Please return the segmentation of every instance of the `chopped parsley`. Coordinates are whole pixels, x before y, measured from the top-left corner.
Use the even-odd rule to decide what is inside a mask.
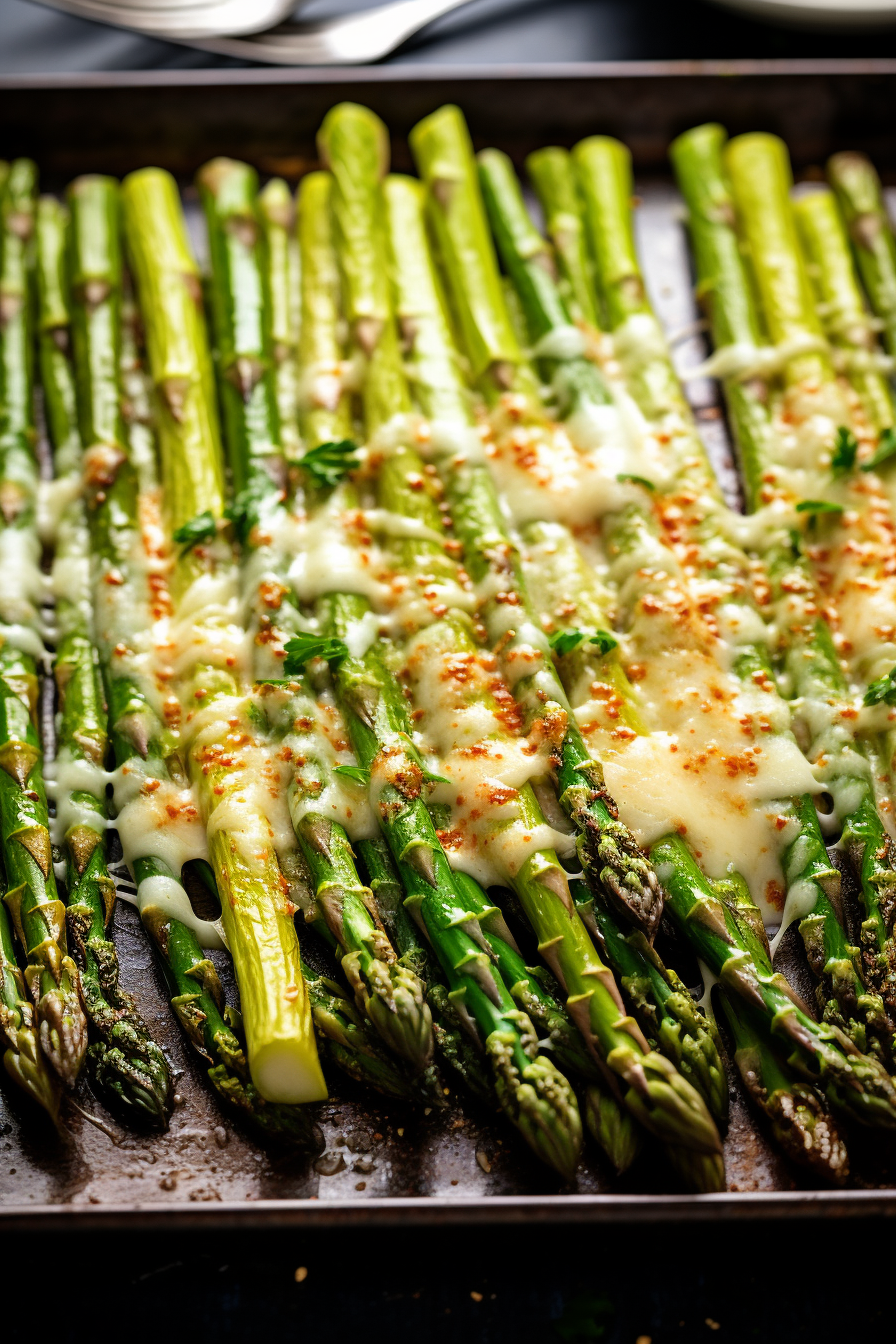
[[[896,429],[887,426],[880,434],[877,449],[871,458],[860,467],[862,471],[870,471],[875,470],[896,455]]]
[[[359,466],[358,447],[354,440],[347,439],[321,444],[305,453],[300,460],[299,464],[312,478],[318,486],[333,487],[350,471]]]
[[[370,771],[360,766],[341,765],[334,767],[333,774],[353,780],[355,782],[365,786],[369,785],[370,779]]]
[[[896,666],[885,675],[870,684],[863,698],[863,703],[869,707],[882,702],[892,706],[896,704]]]
[[[846,426],[840,426],[837,431],[837,436],[831,460],[832,473],[836,477],[848,474],[854,469],[858,451],[858,443],[854,434]]]
[[[843,513],[844,509],[843,505],[824,500],[803,500],[796,505],[796,512],[807,514],[811,516],[824,515],[837,515]]]
[[[337,638],[326,638],[311,634],[301,634],[287,641],[285,645],[286,658],[284,664],[284,671],[289,675],[300,674],[309,661],[316,658],[322,658],[332,664],[338,664],[348,657],[348,649],[344,641]]]
[[[601,629],[590,635],[578,630],[563,631],[555,633],[549,640],[551,649],[560,657],[564,656],[585,642],[596,646],[602,657],[618,646],[618,642],[614,636],[605,630]]]
[[[217,522],[209,509],[202,513],[180,527],[173,533],[173,538],[176,543],[183,545],[185,550],[200,543],[214,538],[217,532]]]

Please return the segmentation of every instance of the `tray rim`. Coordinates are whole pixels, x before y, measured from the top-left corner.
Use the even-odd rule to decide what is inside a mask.
[[[473,1222],[510,1227],[524,1219],[544,1225],[675,1223],[716,1223],[736,1220],[763,1221],[773,1218],[796,1220],[824,1216],[836,1218],[896,1218],[896,1188],[886,1190],[730,1192],[704,1195],[538,1195],[448,1197],[444,1196],[386,1197],[379,1199],[221,1201],[212,1203],[132,1203],[97,1205],[19,1205],[0,1208],[0,1228],[4,1232],[108,1231],[123,1228],[150,1231],[185,1230],[194,1227],[219,1230],[255,1228],[315,1231],[333,1228],[468,1226]]]
[[[270,1199],[205,1203],[136,1201],[101,1205],[64,1204],[0,1205],[0,1228],[3,1232],[110,1231],[117,1229],[152,1231],[185,1230],[194,1227],[218,1230],[252,1228],[310,1230],[333,1228],[468,1226],[475,1220],[494,1226],[510,1226],[524,1218],[546,1225],[672,1223],[718,1223],[732,1220],[805,1219],[823,1214],[836,1218],[896,1218],[896,1186],[873,1190],[730,1191],[706,1195],[676,1194],[502,1195],[385,1197],[368,1199]],[[245,87],[415,84],[613,80],[705,80],[717,78],[771,79],[815,77],[896,77],[896,58],[835,58],[492,64],[389,65],[329,67],[236,67],[36,73],[0,75],[0,95],[22,92],[200,88],[225,84]]]
[[[224,83],[230,86],[364,84],[461,82],[578,80],[623,78],[646,79],[656,78],[781,77],[896,75],[896,58],[882,57],[825,58],[646,61],[617,61],[498,64],[424,64],[323,67],[220,67],[190,70],[172,69],[33,73],[0,75],[0,92],[58,89],[62,90],[171,87],[201,87]]]

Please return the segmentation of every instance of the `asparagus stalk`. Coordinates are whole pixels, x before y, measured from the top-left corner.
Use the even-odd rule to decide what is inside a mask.
[[[269,344],[270,321],[260,243],[256,173],[246,165],[219,158],[200,170],[198,181],[210,239],[214,325],[225,380],[228,368],[252,365],[258,377],[239,405],[231,399],[226,435],[235,484],[252,503],[242,527],[248,550],[258,553],[261,536],[273,537],[286,516],[275,481],[285,473],[272,369],[264,354]],[[343,952],[342,964],[361,1007],[390,1047],[419,1069],[426,1069],[432,1054],[431,1018],[419,979],[398,961],[384,933],[371,914],[369,893],[359,878],[346,830],[313,807],[326,786],[321,749],[311,760],[291,734],[283,743],[297,763],[288,793],[295,830],[313,880],[315,905]],[[261,557],[274,560],[275,595],[268,600],[267,574],[257,590],[262,609],[275,603],[281,620],[290,613],[283,605],[285,569],[270,545]],[[289,713],[302,722],[315,714],[302,695],[292,697]],[[261,649],[269,649],[273,631],[269,623]]]
[[[0,656],[0,825],[7,880],[5,903],[26,958],[24,982],[35,1004],[35,1021],[42,1048],[63,1082],[72,1086],[82,1065],[87,1044],[86,1022],[79,1002],[77,968],[68,953],[63,903],[58,898],[53,864],[37,717],[38,659],[42,654],[39,609],[42,592],[39,570],[40,546],[36,529],[38,470],[35,455],[33,363],[34,320],[32,286],[36,203],[36,167],[25,159],[13,162],[0,208],[0,561],[4,576],[0,612],[2,620]]]
[[[405,899],[426,932],[450,985],[488,1056],[501,1105],[536,1152],[566,1177],[572,1175],[580,1145],[580,1122],[574,1096],[564,1078],[546,1058],[535,1055],[536,1041],[530,1020],[516,1007],[493,961],[477,920],[469,915],[426,807],[427,780],[414,744],[408,708],[384,657],[385,650],[375,643],[361,657],[350,654],[354,634],[370,605],[364,597],[335,592],[318,600],[322,632],[346,643],[334,671],[336,689],[360,766],[371,772],[371,796],[407,895]],[[380,185],[388,153],[382,124],[366,110],[344,104],[327,115],[320,134],[321,151],[333,171],[333,208],[344,288],[344,309],[357,350],[367,361],[364,395],[365,428],[370,439],[395,416],[410,409],[410,400],[399,357],[397,332],[389,298]],[[380,476],[380,500],[385,503],[384,481],[409,493],[406,436],[384,465]]]
[[[9,1077],[19,1085],[24,1092],[47,1111],[54,1123],[58,1122],[61,1088],[59,1080],[41,1049],[35,1023],[34,1006],[26,991],[23,976],[17,960],[9,914],[5,906],[0,902],[0,1044],[3,1050],[3,1062]],[[9,173],[9,164],[0,163],[0,203]]]
[[[349,398],[345,394],[343,348],[339,335],[341,317],[340,283],[331,212],[332,178],[330,172],[311,172],[301,180],[298,196],[298,233],[301,287],[301,319],[299,329],[300,421],[304,428],[304,437],[310,447],[351,442],[353,430]]]
[[[9,1077],[29,1096],[48,1113],[54,1123],[58,1123],[61,1089],[60,1081],[40,1047],[39,1036],[34,1024],[34,1007],[26,992],[24,980],[16,958],[12,928],[6,906],[0,906],[0,1043],[3,1049],[3,1063]]]
[[[271,308],[271,330],[276,396],[280,422],[280,438],[287,461],[294,461],[300,456],[301,448],[298,426],[298,362],[299,253],[295,233],[295,210],[291,194],[283,179],[273,178],[260,193],[258,202],[265,243],[264,257]]]
[[[533,856],[533,867],[508,876],[569,999],[568,1008],[582,1030],[590,1049],[621,1077],[625,1102],[635,1116],[676,1149],[669,1116],[663,1114],[664,1101],[672,1112],[676,1108],[658,1080],[668,1062],[648,1055],[646,1071],[655,1070],[655,1090],[647,1107],[629,1086],[646,1052],[646,1043],[632,1022],[621,1017],[621,1005],[612,977],[597,957],[574,910],[566,880],[551,854]],[[404,179],[390,179],[388,191],[393,262],[404,329],[413,335],[415,385],[424,409],[434,416],[434,426],[454,426],[454,434],[467,423],[464,399],[422,229],[420,193]],[[509,538],[488,473],[467,460],[447,466],[446,479],[452,504],[458,504],[456,519],[471,574],[476,578],[497,571],[502,579],[501,592],[517,594],[520,605],[527,600],[523,583],[513,587],[520,560]],[[680,1149],[675,1155],[693,1182],[713,1184],[719,1179],[719,1168],[701,1154],[682,1158]],[[678,1103],[687,1095],[695,1110],[689,1121],[701,1135],[714,1128],[697,1097],[686,1084]],[[458,626],[444,637],[449,651],[470,647],[470,637]],[[425,499],[418,493],[417,517],[432,531],[439,526],[434,506],[424,513]],[[525,815],[533,802],[524,789],[518,802]],[[546,651],[546,661],[564,703],[566,698]],[[683,1132],[688,1129],[684,1103],[677,1118]],[[683,1082],[672,1070],[670,1093]],[[501,737],[500,715],[495,713],[495,736]],[[439,638],[437,627],[430,627],[428,639]]]
[[[469,136],[458,108],[446,107],[420,122],[411,135],[412,148],[427,190],[437,243],[458,314],[463,343],[473,376],[492,402],[511,397],[515,408],[538,420],[537,385],[525,365],[502,298],[499,275],[477,182]],[[552,670],[542,634],[530,621],[518,620],[512,606],[513,626],[505,619],[502,656],[516,693],[525,699],[532,721],[541,721],[549,732],[559,713],[567,715],[556,776],[557,793],[578,834],[578,855],[590,884],[602,884],[610,897],[652,938],[662,910],[662,894],[655,875],[628,829],[619,821],[616,806],[606,791],[601,764],[591,758]],[[523,667],[527,673],[523,686],[518,685]]]
[[[222,920],[240,987],[250,1075],[260,1094],[270,1101],[293,1103],[317,1100],[327,1095],[318,1060],[292,916],[282,903],[280,867],[270,839],[270,827],[251,782],[258,764],[253,730],[246,714],[243,683],[233,655],[217,653],[228,648],[237,601],[235,568],[228,548],[214,538],[192,544],[194,519],[223,514],[223,477],[210,357],[200,303],[201,295],[195,262],[190,254],[174,180],[160,171],[142,170],[125,179],[122,190],[126,237],[146,328],[150,370],[158,397],[163,486],[173,533],[187,528],[187,540],[174,567],[180,618],[195,630],[181,697],[192,708],[188,719],[190,771],[208,830],[210,856],[222,895]],[[228,600],[208,606],[207,592],[216,587]],[[249,388],[241,374],[239,385],[255,397],[259,383]]]
[[[92,280],[74,297],[74,353],[81,437],[89,446],[85,456],[86,501],[95,582],[94,631],[109,713],[109,731],[116,767],[116,797],[119,813],[163,792],[180,825],[190,809],[182,800],[186,779],[173,730],[160,715],[176,708],[169,695],[157,709],[158,688],[142,667],[151,622],[165,619],[169,612],[167,589],[145,561],[158,562],[158,541],[153,522],[157,488],[149,398],[136,338],[137,317],[132,301],[123,294],[116,184],[107,178],[90,178],[71,193],[75,220],[87,201],[89,255],[73,261]],[[137,842],[125,852],[137,883],[137,900],[142,922],[156,947],[178,1019],[194,1047],[212,1064],[208,1076],[221,1097],[257,1129],[311,1146],[321,1143],[319,1132],[302,1110],[268,1104],[251,1084],[238,1018],[227,1005],[213,964],[198,942],[196,921],[160,835],[144,818],[138,828]],[[79,300],[89,292],[94,304],[82,314]],[[77,249],[83,230],[74,230],[72,242]],[[201,932],[218,936],[210,926]]]
[[[464,1084],[485,1104],[496,1109],[499,1104],[490,1073],[485,1066],[482,1053],[452,1005],[446,980],[421,931],[404,905],[404,892],[385,840],[379,834],[357,842],[358,853],[377,912],[403,964],[413,971],[426,986],[426,998],[432,1015],[434,1042],[441,1058],[453,1069]]]
[[[767,1117],[775,1141],[794,1162],[807,1167],[814,1173],[838,1184],[845,1182],[849,1172],[848,1152],[836,1124],[815,1090],[794,1074],[793,1070],[779,1059],[772,1048],[767,1027],[763,1020],[724,993],[719,998],[734,1045],[734,1059],[750,1099]]]
[[[57,527],[54,569],[57,639],[54,667],[60,705],[55,769],[64,782],[77,772],[93,787],[76,787],[57,799],[56,824],[66,847],[67,927],[79,965],[81,1000],[96,1038],[87,1051],[88,1068],[96,1088],[116,1108],[154,1126],[165,1127],[171,1104],[170,1076],[164,1054],[148,1032],[132,997],[120,985],[116,947],[105,931],[115,900],[115,887],[107,869],[105,832],[108,821],[104,763],[108,742],[104,697],[92,640],[90,545],[85,508],[80,492],[63,511]],[[69,223],[66,211],[54,198],[42,198],[37,209],[37,270],[39,351],[45,407],[52,441],[59,489],[68,481],[80,486],[82,460],[71,353],[71,327],[66,250]],[[83,321],[90,323],[88,308],[91,279],[77,263],[83,259],[83,249],[72,247],[72,282],[81,299]],[[77,212],[76,226],[91,235],[90,209]]]
[[[667,972],[648,955],[630,950],[617,929],[615,941],[603,938],[604,948],[622,948],[627,954],[621,962],[610,963],[634,984],[638,975],[638,997],[643,1011],[645,993],[659,994],[645,1014],[654,1035],[673,1048],[667,1051],[709,1102],[720,1119],[726,1115],[727,1091],[717,1047],[708,1024],[703,1023],[686,994],[679,998],[682,986],[669,984]],[[541,262],[544,246],[529,222],[507,158],[489,150],[480,157],[481,178],[489,214],[497,225],[500,250],[519,285],[524,308],[539,314],[542,324],[530,333],[535,340],[556,329],[566,318],[547,268]],[[546,588],[564,594],[564,601],[577,600],[580,625],[583,605],[591,595],[584,569],[575,576],[568,567],[568,553],[578,554],[570,534],[558,525],[552,526],[559,539],[547,564],[560,564],[560,572],[542,572]],[[583,361],[584,369],[575,368],[566,382],[582,398],[608,399],[592,381],[600,375]],[[627,688],[626,707],[635,699],[615,654],[602,661],[601,676]],[[413,236],[406,215],[395,233],[395,257],[399,275],[402,257],[409,255],[409,238]],[[678,1024],[664,1032],[656,1030],[658,1021],[665,1020],[666,1006],[672,1003],[672,1019],[680,1009]],[[606,613],[601,611],[595,623],[595,633],[608,624]],[[614,926],[610,916],[601,911],[607,931]],[[566,363],[574,366],[581,356],[575,356]],[[600,605],[591,600],[592,614]],[[445,373],[436,385],[445,386]],[[417,329],[421,327],[420,317],[414,318]]]
[[[438,1105],[442,1100],[441,1090],[436,1091],[428,1077],[412,1077],[386,1054],[370,1027],[351,1002],[343,987],[309,965],[303,957],[301,964],[322,1059],[353,1079],[397,1100],[421,1104]],[[262,1110],[280,1124],[269,1124],[272,1134],[294,1131],[307,1142],[307,1125],[302,1125],[303,1108],[271,1106],[261,1103]],[[196,868],[200,877],[215,898],[219,899],[214,876],[208,864],[202,863]],[[239,1029],[238,1015],[227,1009],[228,1022]],[[249,1120],[253,1119],[251,1110],[246,1106]]]
[[[871,1056],[862,1054],[840,1028],[829,1022],[815,1022],[808,1014],[783,976],[774,972],[770,964],[698,868],[696,862],[681,837],[670,834],[651,846],[651,854],[667,887],[669,912],[702,960],[720,980],[723,990],[739,997],[763,1015],[779,1048],[785,1051],[790,1066],[820,1089],[834,1109],[870,1125],[892,1128],[896,1123],[896,1089],[883,1067]]]
[[[545,230],[554,247],[567,306],[576,319],[593,327],[599,326],[590,261],[584,230],[578,185],[572,171],[568,153],[555,147],[547,147],[534,152],[527,157],[525,167],[539,197],[545,204]]]
[[[456,879],[472,911],[476,913],[503,977],[520,1009],[526,1012],[541,1035],[540,1048],[549,1050],[561,1069],[585,1082],[585,1117],[589,1130],[619,1174],[628,1169],[641,1150],[641,1133],[630,1110],[620,1102],[616,1089],[586,1050],[569,1014],[559,1004],[560,986],[543,972],[526,966],[520,954],[501,934],[500,927],[495,931],[495,910],[477,882],[467,874],[458,872]],[[547,980],[555,994],[542,981]]]
[[[851,729],[851,700],[829,626],[821,613],[823,605],[804,554],[794,555],[792,539],[784,526],[771,524],[766,536],[766,555],[773,596],[780,611],[786,670],[805,708],[803,725],[809,759],[824,762],[826,781],[839,805],[845,847],[859,879],[865,918],[862,929],[862,955],[866,980],[875,993],[866,994],[854,964],[857,959],[836,912],[836,892],[820,892],[800,924],[815,973],[833,979],[833,996],[845,1006],[844,1017],[863,1017],[873,1035],[893,1036],[879,997],[882,993],[893,1018],[891,894],[895,880],[888,837],[876,810],[871,773],[862,742]],[[673,157],[687,203],[701,290],[706,296],[716,348],[757,346],[760,326],[734,229],[733,203],[723,166],[724,130],[708,125],[680,137],[673,147]],[[739,448],[749,508],[769,501],[775,487],[776,437],[769,410],[769,387],[763,378],[739,379],[733,376],[724,380],[731,422]]]
[[[880,350],[878,338],[853,265],[848,235],[832,191],[817,187],[793,201],[794,217],[811,287],[837,370],[845,373],[858,396],[866,419],[877,432],[893,428],[895,414],[892,394],[884,371],[889,362]]]
[[[340,337],[340,286],[330,205],[332,180],[329,172],[314,172],[303,177],[299,190],[298,228],[303,319],[300,325],[300,363],[304,393],[301,410],[308,444],[351,444],[352,422],[342,375],[344,364]],[[359,845],[380,915],[404,964],[424,981],[433,1023],[433,1034],[442,1055],[474,1092],[489,1104],[497,1104],[488,1072],[483,1068],[481,1052],[464,1031],[441,982],[441,972],[403,906],[393,919],[376,896],[375,885],[384,877],[373,846],[389,848],[374,838]]]
[[[603,292],[611,325],[620,326],[633,311],[648,315],[628,218],[628,160],[620,145],[593,140],[576,152],[582,167],[593,170],[588,191],[592,230],[605,246],[598,259]],[[688,412],[667,356],[655,343],[648,342],[635,361],[633,391],[654,419],[665,417],[666,428],[681,433],[682,467],[688,465],[684,447],[695,440]],[[825,1061],[825,1067],[853,1077],[853,1093],[841,1093],[841,1103],[863,1110],[875,1123],[891,1124],[892,1085],[880,1065],[873,1059],[860,1055],[855,1046],[833,1026],[818,1027],[807,1018],[811,1025],[806,1031],[822,1030],[825,1043],[830,1032],[837,1045],[836,1053]],[[665,837],[650,847],[660,877],[675,881],[675,890],[669,892],[670,911],[698,949],[703,945],[689,916],[704,908],[703,900],[711,891],[683,841],[677,836]],[[721,553],[726,566],[729,560],[719,530],[721,504],[710,507],[712,496],[700,495],[700,510],[706,512],[697,525],[707,524],[700,543],[710,548],[708,570],[716,568],[712,553]],[[825,853],[819,833],[816,844],[793,850],[806,877],[824,876],[819,866]],[[760,646],[750,651],[742,645],[741,664],[747,658],[767,669],[769,659]],[[808,834],[818,827],[810,802],[811,814],[799,813],[799,830]],[[685,893],[703,883],[700,901],[685,900]],[[812,1042],[813,1067],[818,1071],[819,1044]],[[686,881],[680,881],[685,867],[689,873]],[[768,1001],[765,1007],[771,1017],[774,1011]],[[702,474],[709,469],[696,460]],[[753,991],[742,983],[745,994]]]
[[[745,614],[723,633],[734,648],[734,671],[747,687],[761,686],[768,697],[769,722],[776,718],[785,732],[765,638],[750,597],[750,559],[726,538],[725,508],[668,356],[660,343],[648,339],[647,322],[656,325],[647,301],[634,246],[630,215],[630,161],[626,150],[615,142],[596,137],[576,148],[575,155],[584,182],[599,279],[636,396],[651,421],[664,428],[682,488],[672,497],[677,514],[687,522],[683,533],[701,571],[712,580],[717,604],[722,596]],[[810,796],[784,802],[781,815],[791,818],[795,834],[782,859],[791,900],[812,916],[801,926],[809,957],[821,977],[820,996],[826,1014],[853,1034],[860,1049],[869,1046],[868,1031],[888,1033],[878,997],[863,994],[851,950],[838,913],[839,878],[828,861],[816,812]]]
[[[886,347],[891,355],[896,354],[896,245],[877,172],[866,157],[856,152],[843,152],[832,156],[827,165],[828,178],[835,193],[847,227],[861,278],[874,312],[883,325],[883,334]]]

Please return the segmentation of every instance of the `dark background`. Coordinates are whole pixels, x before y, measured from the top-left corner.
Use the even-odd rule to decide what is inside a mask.
[[[506,1344],[592,1344],[680,1344],[892,1338],[890,1294],[893,1228],[886,1222],[824,1221],[714,1226],[565,1227],[555,1231],[541,1226],[423,1232],[234,1233],[52,1235],[32,1233],[0,1238],[6,1285],[5,1324],[63,1333],[64,1338],[197,1339],[290,1341],[338,1341]],[[896,56],[896,31],[851,36],[779,30],[692,0],[479,0],[462,12],[439,21],[392,59],[397,63],[521,63],[547,61]],[[20,0],[0,0],[0,74],[222,66],[233,62],[77,20]],[[314,17],[366,5],[343,0],[311,0],[302,12]]]
[[[896,27],[888,33],[820,34],[769,27],[700,0],[476,0],[465,8],[438,21],[391,59],[399,63],[508,63],[561,61],[839,56],[886,56],[896,54]],[[127,34],[39,7],[28,0],[0,0],[0,74],[227,65],[231,62],[201,52]],[[310,0],[301,6],[302,16],[315,18],[369,7],[373,0]]]

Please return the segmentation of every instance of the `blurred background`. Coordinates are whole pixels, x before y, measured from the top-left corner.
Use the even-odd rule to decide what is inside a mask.
[[[437,20],[389,59],[392,63],[507,64],[536,62],[896,56],[896,28],[847,32],[821,32],[775,26],[699,0],[501,0],[475,0],[463,9]],[[26,0],[0,0],[0,74],[208,67],[247,64],[72,17]],[[371,7],[377,0],[308,0],[296,10],[300,19],[320,19]]]

